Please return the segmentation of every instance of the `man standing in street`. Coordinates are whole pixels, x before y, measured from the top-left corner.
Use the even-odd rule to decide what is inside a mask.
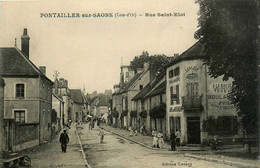
[[[176,140],[176,136],[174,131],[173,129],[170,136],[171,144],[171,150],[174,151],[176,150],[175,144]]]
[[[69,141],[69,137],[66,131],[66,129],[64,129],[62,134],[60,136],[60,140],[62,152],[65,152],[66,154],[67,144]]]

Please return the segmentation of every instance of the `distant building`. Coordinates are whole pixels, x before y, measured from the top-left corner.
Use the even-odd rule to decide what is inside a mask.
[[[57,79],[57,77],[54,82],[53,90],[53,94],[54,94],[60,98],[64,103],[64,107],[63,111],[64,111],[61,115],[61,119],[62,125],[67,124],[72,118],[72,113],[71,108],[72,110],[72,104],[73,100],[71,98],[70,90],[68,86],[68,81],[66,79],[62,78]]]
[[[79,89],[70,89],[71,99],[73,100],[72,104],[71,115],[72,118],[70,119],[74,122],[83,121],[87,114],[86,113],[86,101],[85,103],[86,99],[85,100],[84,96],[83,92]]]
[[[4,48],[0,48],[0,76],[2,76],[6,83],[4,96],[5,100],[4,108],[5,132],[7,150],[17,151],[40,144],[51,139],[51,132],[52,88],[53,82],[45,75],[46,69],[45,67],[38,68],[29,60],[29,41],[30,39],[27,33],[27,29],[24,29],[24,32],[21,38],[22,46],[22,51],[15,47]]]
[[[96,106],[96,117],[100,118],[104,118],[102,119],[107,120],[107,118],[109,110],[109,97],[107,96],[102,96],[99,100],[99,101]]]
[[[52,135],[53,133],[52,137],[62,129],[64,124],[63,122],[64,110],[64,102],[61,97],[58,96],[54,93],[52,93],[52,128],[53,130]]]

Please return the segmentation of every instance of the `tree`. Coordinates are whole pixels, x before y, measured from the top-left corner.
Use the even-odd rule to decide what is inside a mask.
[[[159,55],[157,55],[149,56],[149,53],[147,51],[143,51],[141,55],[137,56],[135,56],[133,60],[130,63],[131,67],[133,68],[136,73],[138,68],[143,68],[144,63],[147,62],[152,63],[150,64],[155,64],[157,68],[160,68],[164,66],[170,62],[172,58],[173,57],[168,57],[163,54]]]
[[[210,75],[215,78],[223,75],[223,80],[233,79],[232,90],[229,96],[230,99],[237,109],[239,116],[242,116],[242,126],[248,134],[258,133],[258,99],[256,89],[257,91],[257,77],[256,37],[257,30],[256,17],[256,1],[254,0],[197,0],[197,2],[200,6],[200,16],[198,20],[199,29],[195,34],[195,36],[203,46],[203,54],[204,52],[203,61],[208,65],[209,73]]]

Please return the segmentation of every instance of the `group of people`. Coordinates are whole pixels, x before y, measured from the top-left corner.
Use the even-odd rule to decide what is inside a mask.
[[[164,143],[163,136],[163,135],[162,131],[157,132],[155,128],[152,132],[153,140],[153,147],[162,148]]]
[[[131,125],[129,128],[129,136],[132,137],[133,135],[137,136],[137,128],[136,130],[132,129]]]
[[[180,146],[180,138],[181,134],[179,130],[177,128],[175,133],[173,129],[170,136],[171,144],[171,150],[174,151],[176,150],[176,145],[179,146]]]

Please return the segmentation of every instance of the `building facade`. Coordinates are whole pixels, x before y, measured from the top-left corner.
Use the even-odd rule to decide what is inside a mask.
[[[27,33],[27,29],[24,29],[24,33],[21,38],[22,44],[22,48],[21,52],[17,47],[4,48],[0,48],[1,65],[0,63],[1,75],[6,83],[4,96],[5,100],[4,105],[4,117],[5,121],[4,124],[7,150],[17,151],[43,143],[51,139],[51,121],[52,99],[52,88],[53,82],[45,75],[46,69],[45,67],[38,68],[29,60],[29,37]]]
[[[239,133],[237,123],[237,114],[234,105],[232,105],[228,99],[228,94],[231,90],[232,86],[232,79],[223,82],[222,77],[212,78],[208,73],[207,66],[200,60],[202,47],[198,42],[193,46],[178,57],[167,67],[166,79],[166,97],[167,111],[166,115],[167,123],[167,134],[169,137],[171,130],[175,131],[178,129],[181,133],[181,144],[200,144],[208,141],[210,137],[207,132],[204,131],[203,126],[203,121],[207,120],[210,116],[214,118],[218,124],[217,125],[216,134],[218,138],[239,138]]]

